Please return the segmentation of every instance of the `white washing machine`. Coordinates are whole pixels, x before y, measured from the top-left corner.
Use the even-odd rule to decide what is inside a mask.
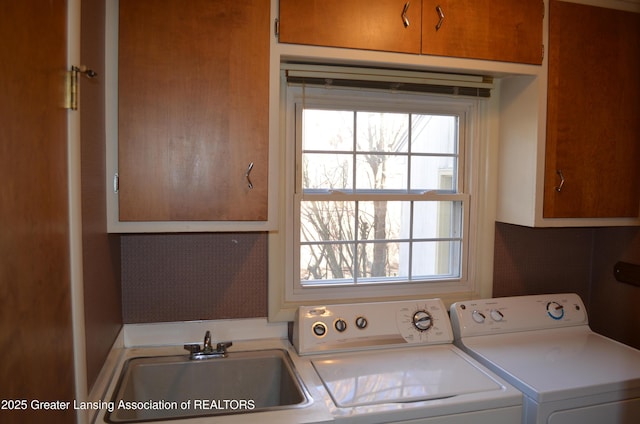
[[[522,412],[522,393],[478,363],[452,344],[453,335],[447,311],[440,299],[410,301],[351,304],[299,307],[293,327],[292,341],[300,357],[310,362],[319,377],[318,392],[324,393],[324,401],[337,423],[364,423],[369,424],[394,422],[444,424],[474,424],[519,423]]]
[[[523,424],[636,424],[640,422],[640,351],[593,332],[588,325],[587,310],[577,294],[551,294],[465,301],[452,304],[450,311],[456,345],[522,391],[524,395]]]

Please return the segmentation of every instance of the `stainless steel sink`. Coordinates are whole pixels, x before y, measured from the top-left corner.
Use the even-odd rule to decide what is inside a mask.
[[[226,358],[217,358],[206,360],[189,360],[188,355],[131,358],[125,363],[112,400],[115,409],[105,417],[108,422],[135,422],[204,416],[247,413],[290,408],[301,408],[311,403],[309,395],[299,377],[287,352],[279,349],[254,351],[230,352]]]

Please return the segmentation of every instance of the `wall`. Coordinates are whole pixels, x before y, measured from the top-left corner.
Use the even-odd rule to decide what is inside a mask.
[[[631,285],[618,282],[613,276],[613,268],[616,262],[624,261],[640,265],[640,227],[631,228],[604,228],[595,230],[590,309],[590,324],[593,329],[617,340],[640,349],[640,292],[640,288]]]
[[[494,297],[547,293],[574,292],[579,294],[587,306],[592,329],[627,344],[640,348],[640,335],[636,330],[640,325],[640,316],[636,307],[640,301],[640,288],[617,282],[613,276],[613,267],[616,262],[622,260],[640,264],[640,228],[635,227],[591,228],[530,228],[500,223],[496,223],[494,267]]]
[[[576,292],[581,296],[585,304],[589,304],[589,284],[591,276],[591,261],[593,246],[593,230],[582,228],[531,228],[508,224],[496,223],[494,254],[494,277],[493,296],[498,297],[545,293]]]
[[[176,321],[260,317],[267,317],[267,233],[208,233],[204,234],[164,234],[122,235],[122,269],[123,315],[125,323]]]

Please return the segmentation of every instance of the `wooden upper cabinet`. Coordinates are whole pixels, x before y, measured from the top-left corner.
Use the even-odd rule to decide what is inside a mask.
[[[422,53],[425,54],[532,64],[542,64],[543,46],[542,30],[544,14],[544,2],[540,0],[423,0],[422,15]]]
[[[323,0],[281,0],[279,42],[289,43],[444,56],[536,64],[542,64],[542,32],[544,5],[543,0],[409,0],[351,0],[347,1]],[[403,13],[407,19],[408,27],[403,18]]]
[[[118,132],[119,216],[121,221],[260,221],[267,220],[269,71],[270,0],[241,0],[230,2],[219,0],[121,0],[119,5],[118,82]]]
[[[550,1],[549,63],[546,162],[544,196],[544,217],[558,218],[569,217],[639,217],[640,202],[640,14],[558,1]],[[560,171],[565,180],[560,192],[556,188],[561,185]]]
[[[279,41],[283,43],[302,44],[420,54],[421,15],[421,1],[393,0],[303,0],[280,0]],[[407,27],[402,16],[405,11]]]

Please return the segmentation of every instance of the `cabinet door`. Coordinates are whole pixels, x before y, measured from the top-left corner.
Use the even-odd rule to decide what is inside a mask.
[[[640,191],[640,14],[556,1],[551,1],[550,9],[548,106],[544,208],[544,217],[558,218],[565,217],[635,217],[639,215]],[[565,181],[559,192],[556,188],[560,186],[560,171]]]
[[[423,0],[422,37],[422,53],[424,54],[536,64],[542,64],[543,47],[542,30],[544,10],[543,0]]]
[[[17,399],[38,399],[70,402],[77,391],[75,386],[73,318],[84,324],[84,319],[72,316],[72,286],[72,263],[81,259],[68,244],[77,237],[70,235],[69,213],[69,199],[78,195],[78,189],[69,187],[69,169],[78,169],[80,163],[69,163],[69,139],[76,125],[68,125],[68,112],[61,107],[63,75],[68,63],[69,23],[77,23],[68,13],[72,6],[65,0],[56,0],[43,3],[39,1],[2,2],[0,17],[0,176],[2,183],[0,194],[0,297],[2,304],[0,314],[0,400],[0,421],[7,423],[49,422],[54,423],[76,423],[76,412],[71,407],[54,410],[40,410]],[[91,347],[87,346],[88,354],[91,359]],[[75,47],[77,38],[69,44]],[[35,339],[38,348],[31,347]],[[75,248],[82,243],[73,241]]]
[[[119,213],[121,221],[185,221],[244,220],[258,221],[267,219],[269,23],[270,0],[239,0],[231,2],[219,0],[124,0],[119,3],[118,130]],[[252,162],[250,177],[252,189],[245,174]]]
[[[330,0],[280,0],[279,41],[285,43],[302,44],[410,53],[418,54],[420,50],[421,15],[420,17],[421,1],[396,0],[352,0],[348,1]],[[405,11],[408,27],[402,18]]]

